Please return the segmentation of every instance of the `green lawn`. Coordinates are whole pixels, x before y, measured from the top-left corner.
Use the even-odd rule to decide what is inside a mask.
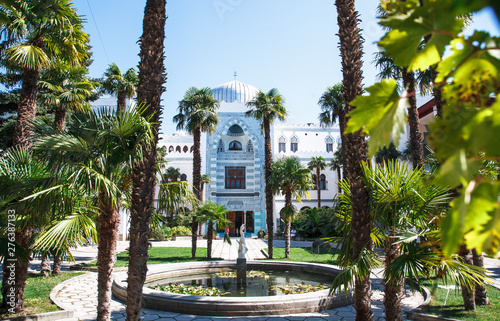
[[[191,248],[171,247],[150,247],[148,253],[149,257],[148,260],[148,264],[157,264],[168,263],[187,262],[191,261]],[[117,260],[114,267],[128,267],[128,251],[117,253]],[[206,248],[197,248],[196,257],[196,261],[206,261],[207,250]],[[97,261],[95,260],[87,264],[81,265],[84,267],[97,267]],[[211,260],[217,260],[216,258]]]
[[[80,272],[76,273],[64,272],[60,275],[45,278],[39,275],[31,274],[28,277],[24,293],[25,305],[25,312],[14,315],[3,313],[7,311],[0,312],[0,318],[3,319],[17,316],[35,314],[55,311],[59,310],[57,306],[50,301],[49,294],[56,285],[70,278],[83,274]],[[1,299],[1,293],[0,295],[0,301]]]
[[[335,249],[329,248],[319,248],[319,254],[318,252],[318,248],[314,247],[314,253],[312,248],[290,248],[290,259],[285,259],[285,248],[279,248],[273,247],[273,256],[275,260],[277,260],[307,262],[320,263],[335,264],[336,258]]]
[[[463,299],[461,294],[461,290],[450,290],[448,297],[446,301],[446,306],[444,306],[447,290],[437,287],[438,282],[436,279],[431,281],[425,281],[423,285],[427,287],[432,292],[432,299],[428,308],[423,313],[436,315],[443,317],[467,321],[480,320],[488,320],[490,321],[497,320],[500,313],[500,290],[497,289],[490,286],[487,286],[488,295],[491,305],[485,306],[477,306],[475,311],[465,311],[463,307]]]

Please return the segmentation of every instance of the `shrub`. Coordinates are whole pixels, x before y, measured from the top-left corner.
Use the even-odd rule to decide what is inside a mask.
[[[153,239],[161,241],[171,239],[173,233],[171,228],[165,225],[162,226],[157,228],[151,231],[150,236]]]
[[[297,214],[293,226],[297,231],[297,235],[316,238],[319,237],[324,237],[339,236],[342,223],[335,214],[337,210],[334,208],[322,208],[318,209],[304,209]]]
[[[191,235],[191,229],[185,226],[174,226],[171,230],[173,235]]]

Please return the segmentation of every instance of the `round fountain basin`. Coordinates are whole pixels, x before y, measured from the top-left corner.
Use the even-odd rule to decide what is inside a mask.
[[[143,302],[145,308],[181,313],[200,315],[231,316],[277,315],[323,311],[331,308],[352,304],[353,300],[350,295],[347,299],[344,293],[341,297],[329,296],[329,289],[307,293],[269,296],[241,296],[222,296],[218,297],[187,295],[171,293],[150,289],[147,285],[176,281],[191,279],[192,274],[200,274],[215,273],[222,270],[235,269],[236,261],[211,261],[209,262],[197,262],[150,265],[143,291]],[[247,261],[247,270],[263,270],[271,274],[284,272],[286,277],[293,278],[299,275],[309,275],[312,279],[331,280],[341,271],[330,265],[310,263],[275,261]],[[113,295],[120,300],[126,301],[126,272],[117,273],[112,286]]]

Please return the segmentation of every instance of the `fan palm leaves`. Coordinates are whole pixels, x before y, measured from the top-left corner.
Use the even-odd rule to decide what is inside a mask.
[[[136,70],[133,68],[128,69],[123,75],[116,63],[111,63],[106,70],[104,74],[104,79],[102,82],[102,87],[105,93],[117,95],[117,111],[122,112],[126,109],[126,99],[134,97],[136,94],[136,87],[138,83],[138,76]]]
[[[14,145],[32,145],[32,134],[29,126],[35,116],[36,108],[37,86],[40,70],[54,65],[55,60],[61,60],[72,66],[81,66],[89,59],[88,35],[83,31],[83,20],[77,13],[72,3],[68,0],[13,0],[7,6],[3,7],[0,31],[4,36],[0,48],[0,54],[4,56],[10,66],[22,71],[23,79],[18,108],[18,119],[14,136]]]
[[[321,192],[320,179],[320,175],[321,171],[325,169],[327,166],[326,160],[321,156],[315,157],[317,156],[313,156],[309,162],[308,165],[309,170],[313,171],[315,172],[317,196],[318,208],[322,207],[321,206]]]
[[[72,68],[62,65],[56,69],[48,71],[42,74],[42,80],[38,82],[41,89],[39,101],[55,112],[55,117],[54,124],[60,129],[64,129],[66,115],[68,111],[73,111],[89,109],[91,105],[86,101],[92,94],[97,84],[87,78],[87,69],[82,67],[78,68]]]
[[[99,320],[109,319],[109,306],[111,298],[111,275],[114,263],[119,220],[118,206],[125,192],[131,188],[132,167],[143,157],[143,146],[149,147],[153,142],[153,132],[152,125],[142,115],[146,107],[134,106],[125,112],[121,113],[114,112],[109,109],[100,109],[95,111],[77,112],[72,117],[72,125],[64,134],[54,130],[51,134],[48,126],[40,126],[45,135],[36,142],[35,149],[46,152],[51,160],[58,168],[72,170],[67,180],[67,188],[82,187],[90,195],[95,198],[98,211],[96,226],[98,234],[98,302],[97,311]]]
[[[321,112],[318,118],[321,126],[331,126],[336,123],[338,118],[340,118],[343,114],[343,110],[345,102],[343,95],[343,84],[339,82],[338,84],[328,87],[319,99],[318,104],[321,108]],[[341,132],[342,134],[345,127],[341,127]],[[341,126],[344,123],[340,122]]]
[[[219,205],[210,201],[206,201],[197,211],[197,220],[207,222],[207,258],[210,259],[212,258],[212,251],[213,229],[215,223],[217,228],[224,228],[230,225],[231,221],[226,218],[226,214],[231,211],[226,209],[223,205]]]
[[[311,198],[308,191],[313,187],[310,170],[302,165],[299,158],[295,157],[283,157],[274,162],[270,179],[268,182],[274,194],[280,194],[285,196],[284,221],[285,219],[285,257],[289,259],[290,253],[290,227],[293,216],[296,212],[292,204],[292,197],[300,202],[303,197]]]
[[[250,109],[246,112],[246,116],[254,118],[261,122],[261,129],[264,134],[265,145],[264,146],[265,161],[264,172],[266,184],[265,183],[266,219],[266,225],[268,232],[268,255],[271,260],[273,257],[273,241],[274,229],[273,192],[269,184],[270,177],[272,172],[272,151],[270,126],[276,121],[285,121],[287,116],[287,111],[284,105],[285,101],[276,88],[273,88],[267,93],[259,91],[254,99],[246,103],[246,106]]]

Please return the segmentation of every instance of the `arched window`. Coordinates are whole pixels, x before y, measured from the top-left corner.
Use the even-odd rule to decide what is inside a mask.
[[[222,140],[219,140],[217,151],[218,152],[224,152],[224,145]]]
[[[294,135],[291,139],[291,151],[293,152],[297,152],[298,150],[298,138],[295,136]]]
[[[333,138],[330,136],[329,136],[325,139],[326,147],[326,151],[329,152],[333,152]]]
[[[189,147],[185,146],[183,148],[183,152],[186,153],[187,153],[189,149],[187,148]]]
[[[285,153],[286,151],[286,138],[283,136],[282,135],[279,139],[279,152],[281,152]]]
[[[181,174],[181,178],[180,176],[181,181],[187,181],[187,175],[185,174]]]
[[[168,150],[169,154],[170,153],[174,152],[174,147],[172,146],[170,146]]]
[[[340,135],[337,139],[337,144],[339,144],[339,146],[342,142],[341,137]]]
[[[194,146],[191,146],[190,151],[190,153],[193,153],[194,149]]]
[[[327,188],[326,180],[326,176],[323,174],[321,174],[320,177],[320,190],[326,190]]]
[[[176,152],[181,153],[181,147],[179,146],[176,147]]]
[[[232,150],[242,150],[242,144],[238,141],[233,141],[229,143],[229,148],[227,149]]]

